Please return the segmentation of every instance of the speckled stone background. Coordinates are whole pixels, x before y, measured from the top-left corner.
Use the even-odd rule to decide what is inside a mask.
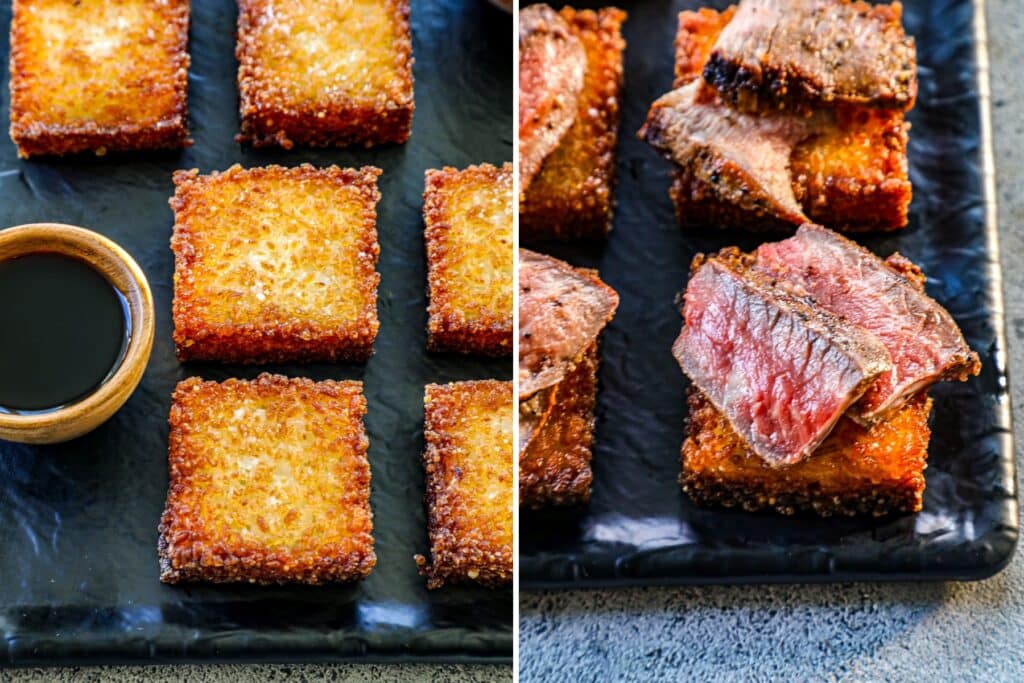
[[[526,594],[521,599],[521,681],[733,681],[1024,681],[1024,552],[1020,552],[1007,570],[985,582],[969,584],[719,587]],[[1020,0],[988,0],[988,10],[999,209],[1010,356],[1018,462],[1024,446],[1024,213],[1024,78],[1024,16]]]

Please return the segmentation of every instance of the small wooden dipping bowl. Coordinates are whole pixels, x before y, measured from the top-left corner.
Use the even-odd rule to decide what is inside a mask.
[[[114,242],[94,232],[75,226],[52,223],[37,223],[0,230],[0,261],[32,253],[49,252],[75,258],[89,265],[108,280],[122,294],[128,305],[131,335],[122,358],[114,373],[93,392],[74,402],[50,411],[20,414],[0,412],[0,439],[18,442],[38,444],[64,442],[91,431],[111,417],[126,401],[140,382],[151,352],[154,335],[154,307],[151,290],[144,274],[132,257]]]

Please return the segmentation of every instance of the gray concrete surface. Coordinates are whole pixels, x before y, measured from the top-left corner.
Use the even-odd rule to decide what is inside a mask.
[[[521,597],[521,681],[748,681],[1024,681],[1024,548],[1004,572],[982,583],[934,585],[837,585],[833,586],[654,589],[536,594]],[[1024,444],[1024,182],[1024,82],[1019,73],[1024,60],[1024,14],[1019,0],[988,0],[999,209],[1015,411],[1018,464]]]

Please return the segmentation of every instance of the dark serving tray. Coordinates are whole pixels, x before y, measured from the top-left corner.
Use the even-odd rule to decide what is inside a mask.
[[[685,381],[669,350],[682,324],[673,299],[684,288],[692,255],[736,243],[750,249],[765,238],[733,232],[679,231],[667,195],[669,165],[635,137],[651,102],[671,88],[677,11],[709,4],[723,9],[729,2],[683,2],[662,0],[630,4],[625,33],[627,42],[615,228],[606,245],[536,245],[575,264],[596,267],[621,297],[620,309],[603,337],[592,500],[587,507],[520,515],[520,586],[525,589],[674,584],[980,579],[999,571],[1010,559],[1018,537],[1018,513],[1005,360],[1004,324],[993,187],[983,9],[972,2],[904,0],[905,25],[918,42],[920,96],[911,117],[910,162],[914,193],[909,229],[895,235],[857,238],[882,255],[898,250],[922,266],[929,277],[928,291],[950,310],[985,365],[980,378],[936,388],[924,508],[918,515],[873,519],[798,517],[695,507],[678,485],[680,447],[685,435]]]
[[[64,445],[37,447],[0,443],[0,665],[206,660],[512,661],[513,591],[455,588],[427,591],[412,556],[428,550],[421,464],[423,387],[428,382],[511,377],[511,361],[428,354],[425,350],[426,297],[421,194],[425,168],[511,159],[513,67],[510,16],[478,0],[414,0],[412,7],[416,109],[412,138],[406,145],[367,149],[253,152],[232,141],[238,127],[234,53],[235,3],[223,0],[192,3],[190,102],[193,147],[180,153],[85,156],[63,160],[19,161],[6,134],[9,2],[0,7],[0,121],[0,226],[53,220],[88,226],[116,240],[139,261],[152,286],[158,315],[152,361],[138,390],[120,412],[92,434]],[[164,586],[158,582],[157,527],[167,489],[167,416],[174,383],[192,374],[212,379],[254,376],[265,370],[315,378],[364,379],[367,398],[377,565],[366,582],[326,587]],[[172,256],[170,251],[172,172],[178,168],[223,169],[237,161],[247,167],[267,163],[357,166],[370,163],[383,168],[378,228],[381,247],[380,327],[375,356],[366,364],[256,367],[177,364],[171,339]]]

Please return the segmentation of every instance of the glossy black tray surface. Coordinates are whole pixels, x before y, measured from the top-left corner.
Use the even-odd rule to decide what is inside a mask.
[[[421,199],[424,169],[512,159],[512,29],[510,16],[478,0],[413,0],[412,5],[416,110],[412,138],[406,145],[364,149],[253,152],[232,141],[238,129],[234,50],[235,2],[192,2],[190,108],[194,146],[180,153],[85,156],[63,160],[19,161],[6,134],[9,98],[7,87],[9,1],[0,6],[0,121],[0,226],[42,221],[66,222],[90,227],[116,240],[139,261],[152,286],[158,315],[151,363],[138,390],[116,416],[90,435],[60,446],[34,447],[0,443],[0,665],[201,660],[421,660],[509,662],[512,654],[512,591],[454,588],[427,591],[412,556],[427,550],[421,462],[423,386],[429,382],[511,377],[511,362],[431,354],[425,351],[426,295]],[[369,579],[359,584],[311,588],[232,586],[168,587],[158,583],[157,526],[167,488],[167,416],[174,383],[192,374],[211,379],[254,376],[264,370],[315,378],[364,379],[367,398],[377,565]],[[236,162],[249,166],[276,163],[381,167],[379,332],[372,361],[363,364],[253,367],[177,364],[171,339],[172,261],[169,243],[173,218],[166,201],[173,192],[171,174],[176,168],[223,169]]]
[[[592,500],[587,507],[522,514],[520,544],[521,587],[525,589],[666,584],[802,582],[889,580],[980,579],[1000,570],[1013,554],[1018,534],[1018,513],[1005,359],[1002,299],[992,186],[984,45],[977,44],[975,17],[984,15],[973,2],[905,0],[905,28],[917,38],[920,84],[919,101],[909,117],[912,125],[909,155],[914,193],[909,229],[895,235],[857,238],[881,255],[897,250],[922,266],[929,277],[928,291],[951,311],[984,364],[982,375],[968,382],[937,386],[923,511],[916,515],[871,519],[792,517],[694,506],[678,485],[680,447],[684,437],[686,382],[669,350],[682,324],[673,299],[684,287],[693,253],[737,244],[749,249],[765,238],[735,232],[679,231],[667,194],[669,165],[635,137],[651,102],[671,88],[677,12],[710,4],[721,10],[730,3],[663,1],[628,3],[622,125],[618,150],[619,187],[614,231],[605,245],[532,245],[580,265],[595,267],[622,298],[620,308],[603,339]]]

